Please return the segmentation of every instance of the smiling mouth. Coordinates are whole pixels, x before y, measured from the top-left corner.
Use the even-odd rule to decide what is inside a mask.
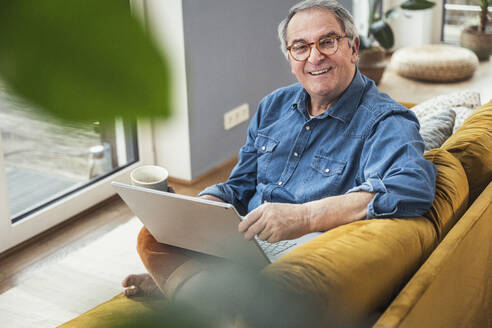
[[[318,76],[326,73],[332,70],[332,67],[330,67],[322,70],[309,72],[310,75],[314,76]]]

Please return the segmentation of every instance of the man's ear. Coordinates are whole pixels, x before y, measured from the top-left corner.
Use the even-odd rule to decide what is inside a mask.
[[[357,35],[354,39],[352,46],[352,56],[351,61],[354,63],[356,63],[358,58],[359,49],[360,45],[360,40],[358,36]]]
[[[293,65],[293,59],[289,58],[291,57],[289,55],[288,60],[291,71],[291,73],[295,76],[296,73],[295,72]]]

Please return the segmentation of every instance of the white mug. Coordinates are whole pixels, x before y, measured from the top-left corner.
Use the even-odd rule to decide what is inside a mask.
[[[168,191],[168,171],[164,168],[159,166],[151,165],[145,165],[137,168],[131,171],[130,176],[131,181],[132,185],[137,186],[163,191]]]

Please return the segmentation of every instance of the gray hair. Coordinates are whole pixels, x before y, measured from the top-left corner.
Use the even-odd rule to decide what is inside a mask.
[[[352,16],[348,10],[335,0],[305,0],[298,3],[290,8],[288,15],[285,19],[281,21],[278,27],[278,34],[281,44],[281,49],[286,58],[288,59],[287,41],[287,28],[290,21],[295,14],[302,11],[315,8],[327,10],[334,14],[334,15],[341,26],[344,32],[347,35],[350,46],[358,34]]]

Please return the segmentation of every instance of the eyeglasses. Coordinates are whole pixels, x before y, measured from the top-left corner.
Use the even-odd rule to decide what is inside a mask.
[[[297,42],[287,47],[288,50],[292,58],[297,61],[304,61],[309,58],[312,49],[312,45],[315,45],[318,51],[325,56],[329,56],[335,54],[338,49],[339,43],[338,41],[343,38],[345,38],[348,36],[331,35],[333,36],[324,37],[314,42],[309,43],[302,41]]]

